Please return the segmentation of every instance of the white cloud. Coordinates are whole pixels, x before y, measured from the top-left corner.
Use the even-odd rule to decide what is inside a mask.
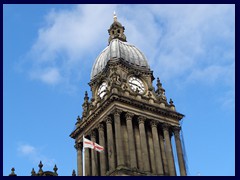
[[[208,66],[202,69],[197,69],[192,71],[191,74],[189,74],[187,78],[187,82],[198,82],[205,83],[211,85],[215,85],[216,82],[221,82],[221,84],[228,84],[229,86],[234,85],[234,78],[235,80],[234,73],[234,66],[232,65],[224,66],[214,65],[210,65],[212,66]]]
[[[57,68],[47,68],[49,69],[44,69],[40,72],[41,71],[36,71],[36,70],[32,72],[31,73],[31,77],[34,79],[38,79],[45,83],[49,84],[54,85],[60,82],[61,78],[59,71]]]
[[[222,110],[229,112],[229,110],[235,110],[235,91],[233,90],[228,90],[230,91],[226,91],[226,93],[224,95],[217,98],[217,103],[218,103],[222,106],[219,106],[223,109]]]
[[[27,70],[31,79],[39,80],[50,85],[63,85],[69,91],[74,91],[76,83],[83,75],[86,68],[91,69],[91,65],[93,64],[94,60],[103,47],[107,45],[108,36],[107,31],[113,19],[111,18],[113,10],[116,5],[79,5],[74,8],[67,10],[61,10],[57,11],[53,9],[46,16],[44,25],[39,30],[37,39],[27,54],[26,58],[28,59],[27,63],[30,64],[30,68]],[[89,60],[89,56],[93,57]],[[90,71],[88,76],[90,79]]]
[[[155,73],[165,80],[177,79],[182,76],[190,73],[195,69],[200,70],[206,66],[224,66],[225,64],[234,62],[234,5],[139,5],[134,8],[132,7],[123,8],[131,18],[126,20],[126,30],[133,44],[140,45],[140,49],[146,54]],[[229,58],[225,58],[227,54]]]
[[[20,145],[18,148],[18,150],[21,154],[26,155],[35,154],[36,153],[36,149],[32,146],[27,144],[22,144],[24,145]]]
[[[210,74],[211,76],[210,81],[219,81],[223,71],[227,71],[225,66],[232,68],[227,70],[235,73],[232,64],[234,61],[234,32],[234,5],[162,5],[79,5],[72,9],[58,11],[52,10],[46,17],[45,25],[39,29],[39,33],[36,41],[28,55],[30,56],[32,66],[29,71],[32,78],[40,80],[45,83],[50,84],[64,84],[73,85],[87,72],[90,78],[90,70],[95,58],[107,44],[108,35],[107,30],[112,22],[112,13],[115,9],[119,20],[126,28],[125,32],[128,42],[135,45],[145,53],[154,72],[155,76],[159,76],[163,80],[181,79],[181,81],[198,80],[203,79]],[[187,76],[191,73],[191,77]]]
[[[18,152],[20,156],[22,156],[30,161],[35,165],[41,161],[44,165],[46,167],[53,167],[55,163],[55,160],[52,158],[47,157],[46,155],[42,154],[40,149],[33,146],[29,144],[25,143],[19,143],[17,148],[17,152]]]

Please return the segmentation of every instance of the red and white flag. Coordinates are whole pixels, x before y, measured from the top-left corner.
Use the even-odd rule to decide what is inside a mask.
[[[86,148],[90,148],[95,150],[99,152],[105,151],[104,150],[104,148],[98,144],[94,142],[89,140],[90,139],[86,139],[84,136],[83,139],[83,147]]]

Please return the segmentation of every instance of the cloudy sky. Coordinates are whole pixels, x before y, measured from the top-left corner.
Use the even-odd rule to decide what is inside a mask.
[[[3,5],[3,46],[4,87],[3,130],[3,174],[8,176],[12,167],[16,168],[16,173],[20,175],[30,175],[32,167],[38,172],[38,162],[42,160],[44,170],[51,170],[57,163],[59,175],[71,175],[73,169],[76,169],[76,152],[73,146],[75,142],[69,136],[74,127],[77,116],[81,115],[84,92],[86,89],[90,94],[90,89],[88,85],[92,66],[97,56],[108,44],[108,29],[113,21],[113,12],[116,11],[119,20],[125,27],[125,33],[128,42],[139,48],[146,56],[155,77],[160,77],[168,99],[172,98],[176,107],[177,111],[186,115],[182,123],[185,145],[187,154],[189,175],[235,175],[235,51],[235,5],[229,5],[126,5]]]

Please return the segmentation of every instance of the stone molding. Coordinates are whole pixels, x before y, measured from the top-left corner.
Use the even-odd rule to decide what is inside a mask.
[[[153,112],[151,113],[156,113],[166,117],[172,118],[179,121],[181,119],[185,116],[181,114],[180,113],[171,111],[166,109],[159,108],[153,105],[143,103],[143,102],[141,103],[133,99],[130,99],[123,96],[120,97],[113,94],[112,94],[108,97],[109,99],[109,101],[104,100],[100,106],[101,107],[96,107],[96,110],[94,110],[94,113],[88,115],[88,117],[79,123],[79,126],[69,135],[73,138],[76,138],[78,134],[82,134],[81,133],[85,127],[90,125],[95,118],[102,112],[104,108],[108,107],[113,101],[123,102],[127,104],[132,105],[138,108],[144,108],[147,110]]]

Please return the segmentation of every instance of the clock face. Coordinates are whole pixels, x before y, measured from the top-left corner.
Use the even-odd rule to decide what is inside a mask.
[[[100,98],[104,98],[102,97],[106,94],[107,84],[106,82],[103,82],[100,86],[98,90],[98,96],[100,96]]]
[[[145,89],[143,82],[138,78],[134,77],[130,77],[129,80],[129,84],[131,89],[135,92],[138,90],[139,93],[142,94],[144,93]]]

